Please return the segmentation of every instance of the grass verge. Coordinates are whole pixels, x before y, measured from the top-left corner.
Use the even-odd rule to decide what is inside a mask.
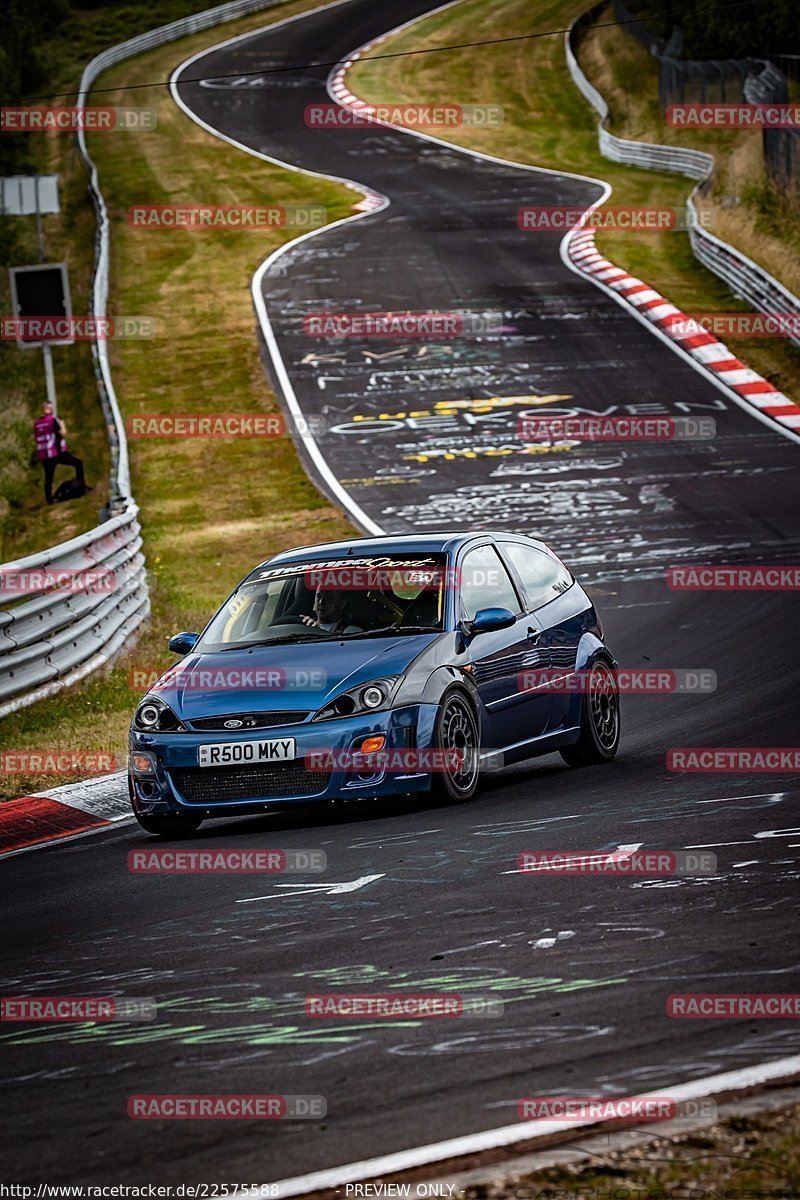
[[[92,528],[108,498],[108,446],[104,419],[97,392],[89,343],[53,348],[55,378],[60,413],[68,425],[70,447],[82,457],[93,491],[83,499],[50,508],[44,503],[41,466],[31,466],[32,422],[40,413],[45,387],[41,350],[20,350],[16,344],[0,341],[0,370],[4,402],[0,409],[0,458],[4,464],[0,482],[0,563],[36,552]],[[104,48],[196,12],[198,0],[154,0],[146,6],[125,1],[65,12],[65,16],[45,22],[45,35],[36,35],[36,79],[46,79],[47,98],[40,93],[27,99],[38,104],[55,96],[62,105],[72,103],[85,64]],[[20,162],[5,173],[56,173],[59,177],[61,213],[43,216],[46,261],[68,263],[73,314],[86,314],[94,260],[94,212],[86,184],[86,170],[70,133],[28,134]],[[0,217],[0,266],[36,265],[39,260],[34,217]],[[0,313],[11,313],[7,272],[0,269]],[[124,98],[133,106],[148,103],[135,95]],[[72,474],[67,468],[57,470],[56,483]]]
[[[600,14],[581,46],[581,66],[610,105],[610,131],[620,137],[700,150],[713,154],[716,162],[713,185],[700,202],[712,221],[711,232],[739,248],[796,294],[800,294],[800,192],[786,192],[769,183],[764,165],[760,131],[682,129],[669,126],[661,114],[658,102],[658,68],[656,59],[622,28],[602,23],[611,20],[614,12],[609,7]]]
[[[196,126],[175,106],[164,86],[130,93],[133,84],[165,79],[179,61],[208,45],[316,6],[317,0],[299,0],[140,56],[102,76],[98,86],[114,88],[103,102],[147,104],[157,108],[158,127],[150,133],[89,136],[89,150],[96,162],[111,221],[112,311],[152,317],[157,337],[144,341],[111,344],[112,370],[123,413],[271,413],[279,409],[260,362],[250,291],[251,274],[269,253],[294,234],[283,228],[199,233],[133,228],[125,218],[133,203],[191,202],[324,205],[331,221],[350,214],[357,195],[340,185],[274,167],[227,145]],[[131,673],[159,670],[176,660],[166,652],[165,638],[178,629],[200,629],[235,582],[259,560],[288,546],[348,536],[353,527],[308,481],[289,438],[204,440],[141,439],[130,442],[133,493],[139,504],[152,587],[153,616],[131,651],[84,683],[4,719],[2,742],[7,749],[56,753],[124,753],[128,723],[137,698]],[[5,798],[67,781],[70,774],[46,775],[32,771],[1,778],[0,787]]]
[[[97,390],[89,342],[51,348],[59,415],[66,421],[69,448],[83,459],[87,481],[93,490],[81,499],[48,507],[43,494],[43,472],[40,464],[30,462],[33,449],[32,423],[40,414],[46,392],[42,350],[18,348],[14,341],[0,341],[0,378],[3,384],[3,403],[0,407],[0,459],[4,462],[0,479],[0,562],[6,562],[56,544],[95,525],[108,498],[109,453],[105,424]],[[86,174],[78,154],[61,136],[42,146],[41,172],[56,172],[59,176],[61,214],[43,216],[46,262],[67,262],[74,315],[87,314],[94,249],[94,216],[86,195]],[[37,265],[39,261],[34,217],[0,217],[0,261],[10,266]],[[0,311],[11,314],[10,291],[7,270],[0,270]],[[71,469],[58,467],[54,486],[72,475]]]
[[[554,1167],[493,1184],[465,1187],[463,1194],[468,1200],[577,1200],[590,1197],[594,1200],[696,1200],[777,1200],[800,1195],[800,1105],[794,1105],[778,1112],[755,1116],[731,1116],[698,1133],[672,1136],[627,1149],[610,1151],[595,1163]]]
[[[463,127],[444,136],[464,146],[528,164],[592,175],[607,180],[613,187],[610,204],[634,207],[683,208],[692,183],[680,177],[616,165],[602,157],[597,148],[596,117],[573,83],[566,67],[563,31],[586,6],[571,0],[542,0],[533,7],[525,0],[498,0],[489,8],[479,0],[469,0],[422,20],[384,42],[359,61],[348,74],[349,87],[360,97],[378,103],[425,103],[500,104],[504,110],[503,127],[491,130]],[[714,276],[697,263],[685,234],[680,232],[633,232],[616,230],[599,233],[597,245],[611,261],[647,281],[686,313],[750,311]],[[594,69],[603,52],[595,38],[625,39],[624,69],[619,68],[615,96],[623,97],[625,87],[635,88],[642,112],[631,119],[630,135],[661,141],[661,132],[646,125],[653,115],[645,99],[651,95],[652,79],[637,60],[636,69],[627,65],[637,50],[646,61],[650,57],[620,30],[593,30],[579,52],[582,67],[601,91],[606,80],[598,78]],[[725,337],[732,351],[784,392],[800,399],[800,351],[778,339]],[[391,59],[379,59],[377,55],[525,34],[528,39]],[[732,134],[707,134],[703,146],[725,157]],[[736,242],[734,232],[722,224],[718,232]],[[520,232],[520,239],[537,235]]]

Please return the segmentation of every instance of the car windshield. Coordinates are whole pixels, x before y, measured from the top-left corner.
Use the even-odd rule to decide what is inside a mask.
[[[299,562],[257,570],[235,591],[212,621],[194,651],[203,652],[285,642],[308,642],[345,637],[349,640],[383,634],[388,636],[443,628],[447,572],[447,556],[414,554]]]

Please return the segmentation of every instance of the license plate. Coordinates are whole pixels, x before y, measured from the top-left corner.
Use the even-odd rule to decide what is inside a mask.
[[[260,763],[294,760],[296,756],[295,742],[293,738],[253,741],[244,741],[199,745],[198,750],[198,765],[204,767]]]

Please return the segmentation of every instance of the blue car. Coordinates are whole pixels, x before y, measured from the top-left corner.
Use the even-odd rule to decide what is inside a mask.
[[[573,767],[611,761],[618,750],[620,726],[615,666],[591,600],[557,556],[541,541],[513,534],[484,532],[356,539],[282,552],[257,566],[238,586],[201,633],[181,633],[170,638],[169,649],[184,658],[145,694],[133,717],[129,745],[129,794],[138,823],[149,833],[173,837],[195,831],[205,818],[256,813],[297,803],[384,798],[428,791],[448,804],[468,800],[477,788],[481,771],[556,751]]]

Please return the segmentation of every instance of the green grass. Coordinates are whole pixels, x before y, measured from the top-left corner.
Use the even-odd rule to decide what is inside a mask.
[[[525,0],[498,0],[490,7],[477,0],[468,1],[416,23],[363,57],[348,74],[349,87],[360,97],[375,102],[502,104],[504,111],[503,127],[489,131],[465,128],[446,133],[447,140],[520,162],[596,176],[612,184],[611,205],[683,208],[692,182],[676,176],[620,166],[602,157],[597,147],[596,116],[568,76],[565,57],[563,31],[586,6],[571,0],[549,0],[532,6]],[[681,232],[633,233],[614,230],[598,233],[597,246],[615,263],[647,281],[685,312],[747,311],[722,282],[695,261],[687,236]],[[648,140],[695,142],[659,124],[654,60],[619,29],[590,32],[578,53],[583,69],[613,105],[623,86],[631,91],[628,123],[614,116],[614,132]],[[800,352],[781,340],[725,338],[736,354],[785,392],[800,398]],[[378,55],[497,37],[499,30],[504,37],[542,33],[546,36],[412,57],[380,59]],[[721,158],[741,144],[736,134],[704,134],[703,148],[714,148]],[[720,210],[718,234],[736,243],[728,208]],[[752,155],[755,146],[749,133],[745,148]],[[751,242],[741,247],[758,259]],[[792,230],[792,246],[797,241],[796,224]],[[783,271],[790,259],[783,251]],[[598,19],[609,20],[608,9]]]
[[[3,384],[3,403],[0,409],[0,562],[42,550],[94,526],[108,497],[109,454],[104,418],[97,394],[90,344],[86,343],[52,349],[60,414],[68,424],[70,448],[82,457],[93,491],[83,499],[50,508],[44,503],[41,467],[28,465],[32,449],[31,423],[40,413],[45,387],[41,350],[19,350],[14,343],[0,342],[0,378]],[[40,103],[68,92],[59,102],[71,104],[86,63],[104,48],[198,11],[198,0],[153,0],[149,4],[115,3],[72,11],[61,22],[42,21],[47,34],[36,38],[35,76],[48,82],[22,101]],[[86,186],[86,171],[71,134],[30,135],[20,148],[21,160],[8,171],[58,173],[62,213],[43,217],[47,261],[68,262],[73,313],[86,314],[94,260],[94,211]],[[0,218],[0,268],[39,262],[34,218]],[[0,269],[0,312],[11,313],[7,271]],[[149,106],[150,91],[130,94],[121,102],[137,106]],[[72,472],[62,468],[57,472],[56,484]],[[95,100],[101,104],[107,98],[96,92]]]
[[[53,27],[52,35],[36,48],[41,74],[49,80],[45,91],[48,98],[67,92],[73,92],[87,63],[103,49],[210,7],[195,0],[148,0],[147,4],[125,0],[109,3],[102,0],[99,4],[88,7],[75,5],[63,21]],[[149,102],[128,97],[126,103],[143,105]],[[273,18],[268,14],[262,19],[265,24]],[[98,80],[98,87],[106,87],[105,80]],[[228,24],[216,27],[227,31]]]
[[[270,228],[252,232],[149,231],[129,226],[126,211],[132,204],[190,201],[324,205],[330,221],[349,214],[358,197],[343,186],[273,167],[225,144],[189,121],[161,87],[146,100],[158,109],[158,127],[150,133],[89,136],[89,150],[96,162],[111,221],[112,311],[153,317],[158,335],[150,341],[112,343],[112,370],[123,413],[274,413],[278,407],[260,361],[250,290],[251,275],[271,250],[293,237],[293,230]],[[132,670],[159,670],[176,660],[166,652],[166,638],[175,630],[201,628],[229,590],[253,564],[284,547],[347,536],[353,527],[309,482],[288,437],[265,439],[185,440],[139,439],[130,442],[133,493],[138,502],[152,584],[153,616],[129,653],[82,684],[5,718],[1,738],[5,749],[123,753],[136,694],[129,683]],[[119,66],[100,79],[100,86],[117,88],[105,98],[112,104],[130,103],[131,84],[163,78],[189,54],[229,36],[314,6],[314,0],[301,0],[165,47]],[[6,798],[67,780],[19,775],[0,783]]]
[[[59,414],[67,423],[69,448],[84,460],[86,476],[94,491],[77,501],[47,507],[43,493],[43,473],[40,465],[31,466],[33,420],[39,416],[46,391],[41,349],[19,349],[14,342],[0,342],[0,377],[3,382],[3,403],[0,407],[0,457],[4,463],[0,479],[0,562],[5,562],[58,543],[95,525],[108,496],[109,453],[105,425],[95,380],[90,344],[86,341],[52,349]],[[61,214],[43,217],[46,261],[67,262],[74,315],[86,315],[91,281],[94,237],[92,205],[86,200],[86,175],[77,153],[63,145],[53,148],[53,159],[40,169],[59,171]],[[2,222],[9,234],[0,259],[8,265],[35,265],[39,262],[34,217],[15,217]],[[11,313],[8,272],[0,269],[0,311]],[[58,468],[55,483],[70,476],[71,470]]]
[[[610,105],[610,128],[617,136],[683,146],[712,153],[715,158],[714,184],[701,203],[715,221],[713,231],[742,250],[795,292],[800,292],[800,191],[786,191],[770,183],[765,173],[761,132],[671,128],[661,114],[658,103],[658,72],[656,60],[620,27],[594,25],[581,48],[582,66]],[[612,14],[609,8],[599,15],[598,22],[608,21]]]

